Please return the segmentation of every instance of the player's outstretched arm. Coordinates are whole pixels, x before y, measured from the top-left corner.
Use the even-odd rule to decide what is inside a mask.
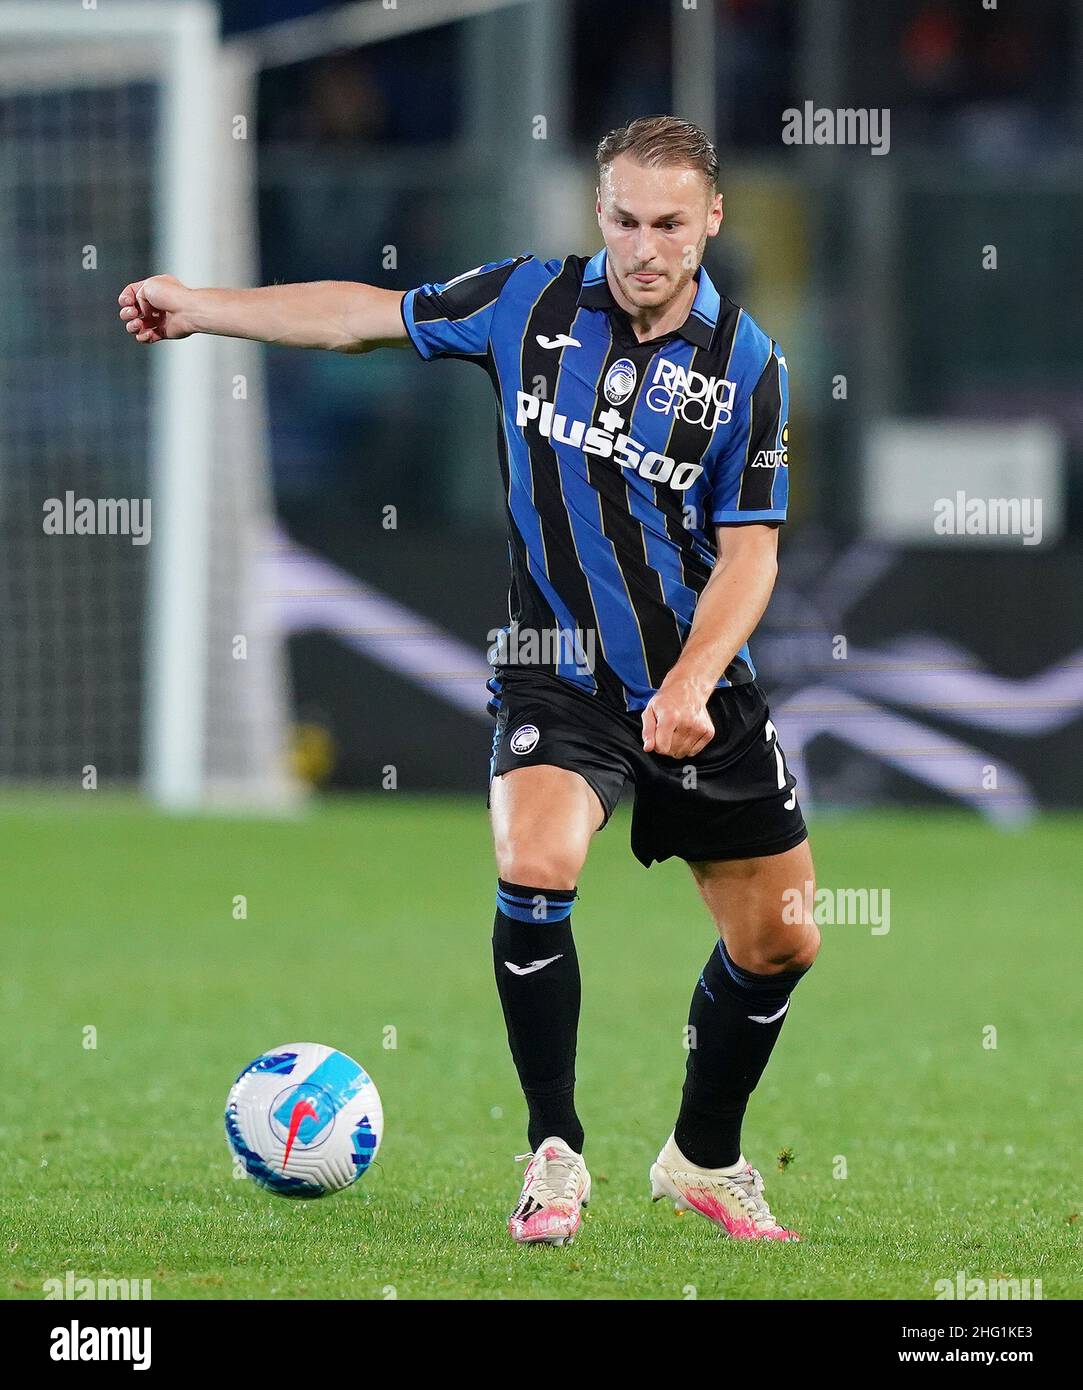
[[[355,282],[323,281],[269,286],[249,289],[190,288],[171,275],[158,275],[126,285],[118,297],[119,315],[135,341],[146,344],[182,339],[197,333],[243,338],[286,346],[326,349],[346,353],[363,353],[378,347],[403,346],[409,341],[399,309],[404,293]]]

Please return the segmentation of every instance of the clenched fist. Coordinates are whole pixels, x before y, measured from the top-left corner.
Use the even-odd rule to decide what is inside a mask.
[[[192,292],[175,277],[170,275],[158,275],[128,284],[118,296],[119,316],[125,323],[126,331],[142,343],[155,343],[165,340],[178,340],[190,336],[195,330],[183,313]]]
[[[715,736],[714,724],[706,712],[706,702],[699,687],[691,681],[666,679],[643,711],[642,719],[644,750],[675,758],[695,757]]]

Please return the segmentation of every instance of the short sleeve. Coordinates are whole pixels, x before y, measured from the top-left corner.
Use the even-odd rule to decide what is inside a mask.
[[[777,344],[772,342],[770,355],[754,387],[734,415],[733,426],[714,469],[715,481],[710,495],[709,516],[714,524],[786,521],[788,498],[788,378],[786,361]]]
[[[480,266],[442,284],[426,284],[409,291],[402,300],[401,313],[408,335],[422,358],[427,361],[442,358],[478,359],[486,356],[494,311],[503,288],[517,267],[530,257],[523,256]]]

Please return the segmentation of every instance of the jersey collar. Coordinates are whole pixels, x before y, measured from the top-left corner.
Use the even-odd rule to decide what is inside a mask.
[[[706,349],[710,348],[719,317],[720,297],[705,268],[701,265],[697,273],[697,292],[687,320],[676,331],[693,345]],[[603,247],[585,266],[583,280],[577,301],[580,306],[594,309],[622,311],[613,298],[606,276],[606,251]]]

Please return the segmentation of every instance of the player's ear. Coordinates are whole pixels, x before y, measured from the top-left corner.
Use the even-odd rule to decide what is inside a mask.
[[[708,235],[716,235],[724,218],[723,201],[723,195],[717,191],[710,200],[708,220]]]
[[[596,188],[596,215],[599,226],[602,227],[602,205],[600,192],[600,188]]]

